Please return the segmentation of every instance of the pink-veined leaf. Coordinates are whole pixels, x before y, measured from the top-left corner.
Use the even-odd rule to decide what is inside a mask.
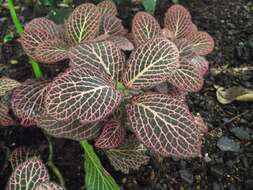
[[[0,97],[5,95],[7,92],[12,90],[12,89],[21,85],[22,84],[17,81],[6,77],[1,77],[0,80]]]
[[[99,31],[100,15],[98,8],[94,5],[89,3],[85,3],[78,6],[72,13],[67,20],[65,24],[65,33],[69,40],[71,44],[77,44],[84,41],[93,39],[97,36]]]
[[[173,32],[166,28],[163,28],[162,31],[162,36],[166,38],[167,39],[174,40],[174,36]]]
[[[13,172],[10,177],[7,185],[6,190],[35,190],[36,188],[40,183],[49,182],[49,175],[45,165],[43,164],[41,160],[35,157],[33,157],[24,162],[17,166],[15,170]]]
[[[106,14],[110,14],[112,16],[116,16],[117,14],[117,8],[115,4],[112,0],[105,0],[101,2],[97,5],[97,6],[99,10],[102,15]]]
[[[38,157],[39,159],[39,152],[38,152],[35,150],[31,148],[24,146],[20,146],[13,150],[9,157],[9,161],[11,164],[13,170],[20,164],[21,164],[30,158],[34,157]]]
[[[146,42],[151,39],[158,37],[161,37],[162,33],[161,29],[159,24],[153,16],[145,12],[138,12],[134,17],[132,25],[132,32],[134,41],[136,46],[138,46]]]
[[[166,80],[165,78],[173,74],[179,65],[179,53],[177,48],[174,43],[164,38],[155,38],[141,45],[131,53],[123,78],[123,81],[126,87],[133,89],[140,89],[144,87],[151,87],[156,85]]]
[[[179,51],[180,59],[183,60],[187,60],[192,59],[195,55],[195,53],[193,49],[193,44],[192,46],[191,42],[184,38],[180,38],[182,39],[176,39],[174,42],[177,47]]]
[[[47,93],[45,102],[46,102],[47,113],[52,116],[56,119],[61,120],[71,120],[71,121],[79,119],[83,123],[89,123],[97,121],[107,116],[118,106],[120,102],[122,97],[121,93],[115,90],[115,82],[111,78],[111,77],[101,70],[96,70],[91,68],[87,66],[88,67],[79,67],[67,70],[61,75],[55,78],[55,80],[51,83],[51,87]]]
[[[172,85],[169,86],[168,94],[170,97],[175,98],[183,102],[186,102],[186,97],[188,93],[188,92],[178,88]]]
[[[119,121],[108,121],[110,122],[106,123],[102,130],[101,134],[99,136],[96,140],[95,142],[95,146],[102,149],[108,149],[117,148],[122,143],[124,139],[126,134],[126,130],[124,126],[121,125]]]
[[[168,77],[168,82],[169,82],[176,87],[184,91],[189,92],[195,92],[200,91],[203,85],[204,81],[202,74],[199,71],[194,65],[187,61],[185,61],[180,63],[180,67],[174,73],[174,74]]]
[[[57,37],[49,33],[45,29],[41,29],[37,28],[31,29],[27,28],[29,29],[25,29],[23,33],[22,33],[19,41],[20,41],[23,48],[26,54],[31,57],[35,59],[36,59],[35,55],[35,51],[38,46],[42,43],[49,40],[53,40],[57,39]]]
[[[206,55],[212,52],[214,48],[214,41],[212,37],[206,32],[198,31],[187,37],[187,38],[192,44],[194,52],[198,55]]]
[[[199,115],[200,116],[196,116],[194,117],[195,123],[196,124],[200,134],[206,134],[208,132],[208,128],[202,117]]]
[[[38,127],[42,128],[48,134],[55,137],[59,138],[63,138],[80,141],[81,140],[86,140],[91,139],[97,136],[101,126],[99,123],[89,124],[81,124],[79,120],[69,121],[70,122],[62,121],[58,121],[48,115],[45,115],[38,119],[37,126]]]
[[[12,103],[12,109],[14,113],[21,121],[21,125],[26,126],[36,125],[36,120],[39,116],[44,114],[45,113],[44,102],[45,94],[47,90],[48,81],[44,81],[40,82],[30,80],[24,83],[20,86],[14,89],[13,91],[11,105]]]
[[[127,32],[127,31],[122,24],[122,21],[118,18],[116,16],[112,16],[109,14],[105,14],[107,15],[103,15],[103,17],[101,19],[100,34],[105,34],[111,36],[122,36],[126,34]]]
[[[165,15],[164,23],[164,27],[166,28],[173,33],[173,38],[180,39],[178,38],[183,38],[189,35],[193,32],[196,32],[192,22],[191,20],[191,16],[187,9],[180,5],[172,5],[167,11]]]
[[[126,38],[127,37],[119,36],[112,36],[107,39],[108,40],[112,42],[120,49],[126,51],[131,51],[135,48],[134,47],[133,43]]]
[[[63,41],[59,39],[54,39],[56,40],[49,40],[45,41],[38,45],[38,46],[35,51],[35,54],[36,60],[40,61],[40,62],[49,64],[50,63],[54,63],[68,58],[67,50],[67,46]]]
[[[143,165],[147,164],[149,160],[149,157],[145,154],[147,149],[134,138],[130,138],[126,140],[126,141],[123,145],[116,149],[111,149],[106,151],[106,154],[111,164],[115,169],[120,171],[126,174],[128,174],[131,169],[137,170]]]
[[[202,75],[205,75],[207,72],[209,68],[209,63],[204,57],[200,56],[196,56],[192,58],[191,61],[192,64],[197,67],[197,68]]]
[[[0,126],[4,126],[5,127],[15,125],[16,123],[13,119],[9,113],[10,110],[9,109],[1,100],[0,103]]]
[[[127,105],[127,111],[130,122],[135,134],[141,141],[145,145],[152,148],[156,152],[163,156],[170,156],[172,155],[182,157],[189,157],[199,155],[200,151],[198,131],[193,118],[191,114],[188,109],[187,105],[183,102],[169,96],[156,93],[146,94],[132,98],[132,103]]]
[[[42,183],[37,186],[35,190],[63,190],[65,189],[60,186],[52,182],[45,182],[47,183]]]
[[[73,47],[69,50],[70,66],[74,67],[79,66],[84,67],[88,66],[94,69],[99,70],[103,70],[108,74],[116,81],[118,81],[120,76],[123,69],[124,61],[124,57],[122,53],[119,48],[116,47],[112,42],[108,41],[104,41],[100,42],[92,42],[81,44],[77,46]]]

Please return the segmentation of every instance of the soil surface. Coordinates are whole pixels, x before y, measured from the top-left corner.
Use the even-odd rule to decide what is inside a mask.
[[[188,99],[190,109],[195,113],[200,113],[208,124],[209,131],[205,138],[201,158],[188,159],[166,158],[161,162],[152,157],[149,164],[136,171],[132,171],[127,175],[115,171],[109,164],[108,160],[101,156],[104,165],[107,170],[125,190],[161,190],[182,189],[245,190],[253,190],[253,103],[236,102],[226,105],[220,104],[216,98],[216,86],[230,87],[235,85],[253,89],[253,2],[249,0],[178,0],[181,4],[188,8],[192,15],[193,20],[199,28],[211,34],[215,41],[215,51],[206,58],[211,62],[209,74],[205,78],[205,84],[202,90],[198,93],[191,94]],[[4,5],[0,9],[0,74],[22,81],[34,77],[29,64],[27,58],[17,40],[17,35],[7,10]],[[32,128],[11,127],[7,129],[0,129],[0,189],[4,189],[11,172],[10,166],[6,161],[6,154],[17,146],[24,145],[32,146],[40,150],[43,159],[47,160],[47,141],[40,129]],[[54,147],[54,161],[59,168],[65,178],[67,189],[72,190],[84,189],[83,153],[78,142],[61,139],[52,139]],[[19,13],[23,22],[31,20],[32,18],[45,15],[47,10],[36,9],[31,5],[20,5]],[[142,10],[141,6],[123,6],[119,7],[120,17],[124,19],[124,24],[129,28],[132,17],[137,11]],[[161,23],[164,13],[172,3],[168,0],[159,0],[156,11],[156,16]],[[14,35],[15,39],[7,43],[3,43],[3,37],[11,31]],[[53,71],[47,67],[42,68],[47,77],[54,75]],[[57,180],[52,174],[52,180]],[[75,5],[81,3],[73,1]]]

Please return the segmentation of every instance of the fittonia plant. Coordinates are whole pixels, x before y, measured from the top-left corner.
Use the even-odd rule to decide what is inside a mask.
[[[27,54],[44,63],[53,64],[64,59],[69,60],[69,68],[51,81],[27,81],[13,90],[12,101],[12,110],[24,126],[36,125],[52,136],[76,140],[93,139],[97,148],[105,151],[115,168],[126,173],[131,169],[136,169],[149,161],[145,153],[146,148],[164,156],[193,157],[201,155],[201,134],[206,131],[204,123],[200,116],[196,117],[190,112],[186,100],[186,95],[190,92],[197,92],[202,88],[204,75],[208,69],[208,63],[204,57],[213,50],[214,42],[210,35],[205,32],[199,31],[192,21],[189,13],[183,6],[175,5],[169,8],[164,19],[164,28],[162,29],[154,17],[145,12],[139,12],[134,16],[131,34],[127,34],[119,19],[116,17],[117,11],[114,4],[108,0],[98,5],[84,4],[78,6],[66,21],[64,26],[59,26],[44,18],[37,18],[27,24],[20,40],[23,47]],[[157,87],[166,82],[170,84],[169,91],[160,92]],[[123,50],[133,50],[128,58]]]

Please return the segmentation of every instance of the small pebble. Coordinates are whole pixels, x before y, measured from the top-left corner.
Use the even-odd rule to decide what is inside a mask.
[[[232,140],[227,137],[223,137],[219,139],[217,143],[218,148],[223,151],[239,152],[240,148],[240,145],[236,143]]]

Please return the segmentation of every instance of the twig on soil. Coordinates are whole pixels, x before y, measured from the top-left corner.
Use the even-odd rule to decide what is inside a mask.
[[[246,111],[234,117],[233,117],[229,120],[223,123],[220,127],[224,127],[226,125],[239,118],[249,112],[249,110],[246,110]]]
[[[51,138],[49,136],[45,135],[48,141],[49,154],[48,159],[47,165],[48,165],[58,179],[59,182],[62,187],[65,187],[65,182],[63,177],[60,171],[56,166],[53,161],[53,146],[51,140]]]

